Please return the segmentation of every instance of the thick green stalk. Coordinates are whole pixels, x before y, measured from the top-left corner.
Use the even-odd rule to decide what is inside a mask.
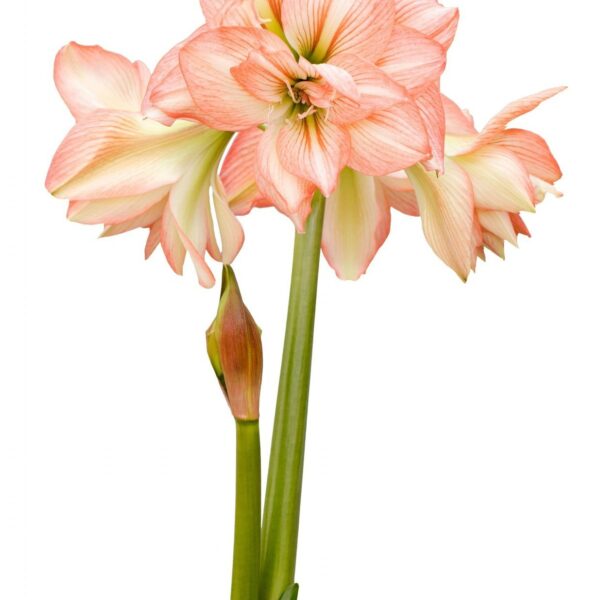
[[[231,600],[258,600],[260,579],[261,491],[261,475],[259,425],[257,421],[236,421],[237,448],[236,453],[236,488],[235,533]]]
[[[294,583],[298,536],[311,364],[319,263],[325,204],[325,198],[318,192],[314,197],[312,212],[307,222],[305,233],[296,235],[291,286],[285,339],[271,451],[263,521],[261,559],[261,600],[279,600],[288,587]]]

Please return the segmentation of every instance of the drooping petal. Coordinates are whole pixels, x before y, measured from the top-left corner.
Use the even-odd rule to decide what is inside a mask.
[[[215,28],[226,26],[260,27],[261,23],[256,10],[254,0],[200,0],[200,5],[205,16],[208,27]]]
[[[253,207],[260,204],[264,197],[257,185],[256,178],[257,157],[261,138],[264,134],[259,128],[252,128],[237,135],[227,154],[222,166],[220,176],[229,203],[234,214],[239,215],[247,214]]]
[[[428,170],[434,170],[440,172],[444,172],[445,164],[445,121],[441,95],[439,91],[439,83],[433,83],[421,90],[415,98],[415,102],[419,110],[420,116],[427,132],[429,142],[431,149],[431,159],[424,163]]]
[[[447,50],[454,39],[458,23],[459,15],[458,9],[444,7],[436,0],[395,0],[396,18],[397,23],[415,29],[441,44]]]
[[[231,264],[239,252],[244,242],[244,232],[239,222],[228,203],[225,189],[215,169],[212,185],[214,213],[216,218],[219,231],[221,246],[219,254],[213,257],[225,264]]]
[[[149,228],[148,236],[144,251],[145,259],[148,260],[160,243],[161,234],[162,228],[162,224],[160,219],[152,224]]]
[[[442,96],[442,100],[446,123],[446,131],[448,134],[460,136],[466,136],[477,135],[472,116],[466,111],[462,109],[450,99],[443,95]]]
[[[510,213],[510,217],[513,227],[515,231],[518,235],[524,235],[531,238],[531,234],[527,226],[522,218],[519,214]]]
[[[383,111],[378,112],[365,119],[347,126],[351,139],[351,155],[348,163],[353,169],[369,175],[386,175],[406,168],[428,158],[431,153],[426,130],[420,118],[418,108],[412,102],[403,102]]]
[[[448,161],[445,172],[442,176],[427,172],[422,166],[418,165],[406,170],[417,196],[425,237],[437,255],[465,281],[468,277],[472,264],[474,240],[473,236],[474,202],[473,190],[467,173],[452,161]]]
[[[529,174],[550,183],[554,183],[562,177],[562,172],[557,162],[544,139],[540,136],[530,131],[519,129],[509,129],[504,131],[496,143],[497,144],[513,152],[524,164]]]
[[[218,129],[232,131],[240,131],[267,122],[269,113],[270,104],[253,95],[241,86],[230,71],[245,61],[253,50],[261,49],[267,52],[289,52],[283,41],[271,32],[259,28],[226,27],[213,30],[204,31],[183,47],[180,53],[180,65],[192,97],[197,105],[202,108],[202,120],[206,125]]]
[[[85,201],[74,201],[70,202],[67,216],[71,221],[88,224],[115,224],[132,219],[145,212],[154,205],[160,202],[168,195],[169,187],[165,186],[144,194],[122,198],[104,199]]]
[[[477,217],[483,229],[508,242],[517,247],[517,237],[509,212],[501,211],[477,210]]]
[[[270,201],[278,210],[289,217],[294,223],[299,232],[304,231],[305,221],[311,210],[311,202],[316,186],[305,178],[297,176],[284,168],[277,149],[277,140],[279,133],[278,129],[271,127],[262,135],[259,143],[256,167],[257,184],[264,197]]]
[[[290,172],[298,177],[307,179],[315,184],[325,196],[329,196],[336,187],[339,173],[343,167],[347,164],[350,153],[350,137],[345,130],[330,121],[320,113],[316,113],[303,118],[293,118],[281,128],[277,141],[277,149],[283,168]]]
[[[415,30],[401,25],[396,25],[393,31],[392,37],[386,49],[376,64],[397,83],[412,91],[438,81],[446,66],[446,52],[440,44]]]
[[[374,178],[346,168],[340,173],[339,184],[335,191],[326,201],[322,248],[326,259],[341,279],[355,280],[365,273],[373,258],[389,234],[390,228],[390,209],[381,192],[377,187]]]
[[[216,247],[215,235],[210,208],[210,191],[211,175],[210,170],[198,159],[179,180],[173,187],[169,199],[169,205],[182,243],[194,263],[200,284],[205,287],[212,287],[216,281],[206,262],[205,254],[211,244]]]
[[[110,109],[136,112],[140,111],[146,88],[150,75],[148,69],[140,62],[132,63],[121,55],[107,51],[99,46],[85,46],[72,42],[60,50],[55,61],[54,72],[55,82],[60,94],[77,121],[98,110]]]
[[[227,143],[229,134],[212,131],[201,125],[179,121],[168,127],[148,119],[144,119],[140,114],[99,111],[80,122],[72,129],[58,149],[52,161],[46,182],[47,189],[55,196],[80,200],[92,200],[139,195],[173,183],[179,179],[193,159],[201,155],[212,146]]]
[[[527,211],[534,212],[535,193],[531,180],[523,164],[513,152],[498,146],[486,146],[470,154],[453,158],[470,176],[475,194],[475,204],[479,208],[512,212]]]
[[[179,234],[176,222],[168,202],[162,216],[160,243],[168,263],[176,274],[181,275],[183,272],[183,267],[186,255],[186,250]]]
[[[347,52],[357,54],[368,60],[376,61],[387,45],[394,22],[390,17],[393,12],[392,0],[285,0],[282,4],[282,23],[287,38],[298,53],[314,63],[321,63],[338,54]]]
[[[153,205],[144,212],[137,216],[130,219],[111,224],[106,225],[101,237],[108,237],[117,235],[131,231],[138,228],[150,227],[158,220],[160,220],[166,205],[166,197],[163,200]]]
[[[385,199],[389,206],[409,216],[419,216],[419,208],[415,192],[409,179],[405,174],[394,174],[389,176],[377,177],[376,184],[380,187]]]

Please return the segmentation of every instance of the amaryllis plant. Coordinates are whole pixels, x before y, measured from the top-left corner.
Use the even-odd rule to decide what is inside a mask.
[[[436,0],[200,0],[206,22],[168,52],[151,73],[145,65],[99,47],[70,43],[59,51],[55,64],[55,84],[76,121],[52,159],[46,185],[52,195],[69,200],[68,219],[85,224],[103,224],[105,237],[140,228],[147,228],[146,258],[160,246],[172,270],[181,275],[188,254],[202,286],[210,289],[216,282],[208,257],[223,264],[220,303],[206,338],[208,354],[237,425],[237,480],[232,600],[291,600],[298,596],[295,571],[318,270],[320,251],[341,279],[356,279],[363,275],[390,232],[391,208],[421,219],[425,238],[437,256],[465,281],[488,250],[503,257],[505,242],[516,244],[518,235],[530,235],[521,213],[532,212],[548,193],[560,195],[553,186],[562,174],[545,141],[534,132],[510,127],[510,122],[561,91],[558,87],[509,103],[478,132],[470,114],[440,92],[440,80],[458,23],[458,9],[442,7]],[[288,318],[265,498],[262,502],[259,431],[259,401],[262,372],[261,333],[244,303],[231,265],[243,245],[244,235],[239,217],[261,207],[274,207],[295,224],[296,235]]]

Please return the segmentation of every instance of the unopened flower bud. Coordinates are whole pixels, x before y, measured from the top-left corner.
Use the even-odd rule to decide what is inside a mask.
[[[221,296],[217,315],[207,332],[207,349],[210,360],[234,417],[240,421],[256,421],[259,417],[259,401],[263,362],[261,336],[261,331],[243,302],[238,284],[233,269],[227,265],[223,267]]]

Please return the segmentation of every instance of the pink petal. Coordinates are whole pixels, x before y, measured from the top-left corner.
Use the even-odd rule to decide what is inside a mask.
[[[531,238],[531,233],[520,215],[514,213],[510,213],[511,222],[515,231],[518,235],[524,235]]]
[[[160,243],[161,234],[162,230],[162,225],[161,220],[157,220],[150,226],[147,240],[145,248],[145,259],[148,260]]]
[[[458,23],[459,14],[458,9],[442,7],[437,0],[395,0],[396,14],[396,21],[400,24],[415,29],[441,44],[447,50],[454,39]]]
[[[168,203],[163,213],[161,228],[161,236],[160,243],[166,258],[169,264],[175,273],[181,275],[183,272],[183,267],[186,254],[186,250],[180,237],[177,227],[175,219]]]
[[[451,161],[448,162],[445,173],[439,176],[429,172],[419,165],[411,168],[407,172],[417,196],[425,237],[437,255],[466,282],[472,266],[474,243],[473,233],[474,205],[473,191],[469,177],[460,167]]]
[[[160,202],[168,195],[169,187],[165,186],[144,194],[129,197],[100,200],[80,201],[74,201],[70,202],[67,216],[71,221],[88,224],[115,224],[135,218],[144,213],[154,205]]]
[[[282,4],[282,23],[287,39],[297,52],[314,63],[326,62],[334,55],[347,52],[357,54],[368,60],[376,61],[387,45],[394,22],[390,17],[394,8],[391,0],[285,0]]]
[[[203,12],[206,18],[207,25],[211,28],[216,28],[226,26],[260,27],[261,23],[256,10],[253,0],[200,0],[200,4]]]
[[[475,204],[479,208],[512,212],[527,211],[534,211],[535,193],[530,177],[523,164],[513,152],[499,146],[486,146],[474,152],[452,159],[468,173],[472,181],[475,197]]]
[[[369,175],[384,175],[398,171],[430,157],[430,150],[426,131],[420,118],[418,109],[412,102],[403,102],[393,107],[376,113],[361,121],[351,124],[347,128],[351,138],[351,155],[348,163],[353,169]]]
[[[474,126],[473,118],[468,112],[462,109],[455,103],[447,97],[442,95],[442,100],[446,123],[446,133],[453,135],[464,135],[468,136],[475,135],[478,133]]]
[[[203,26],[195,31],[186,39],[175,46],[161,59],[152,74],[143,103],[143,113],[153,118],[157,118],[156,109],[171,118],[171,122],[159,116],[158,120],[167,124],[171,124],[172,120],[178,118],[198,120],[201,114],[199,109],[194,102],[189,92],[179,64],[179,54],[182,47],[207,28]]]
[[[101,236],[102,238],[113,236],[134,230],[134,229],[148,227],[152,226],[156,221],[160,219],[165,208],[166,204],[166,197],[163,200],[155,204],[139,215],[128,220],[121,221],[114,224],[107,224]]]
[[[143,63],[132,63],[123,56],[105,50],[99,46],[83,46],[73,42],[59,50],[55,62],[54,75],[57,88],[75,118],[79,120],[98,110],[109,109],[139,112],[150,75]]]
[[[261,139],[264,134],[259,128],[253,128],[237,135],[227,154],[222,166],[220,175],[230,206],[236,215],[246,214],[263,199],[263,195],[258,188],[256,180],[256,173],[258,146]]]
[[[415,192],[410,181],[406,175],[401,175],[395,174],[393,175],[380,177],[376,178],[376,183],[380,188],[388,205],[393,208],[409,216],[419,216],[419,208]]]
[[[311,210],[311,201],[316,188],[314,184],[302,177],[298,177],[284,168],[277,149],[277,140],[279,133],[278,129],[271,127],[261,137],[258,149],[256,169],[257,184],[263,195],[281,212],[289,217],[294,223],[299,232],[304,231],[305,221]]]
[[[562,172],[557,162],[544,139],[538,135],[527,130],[515,129],[510,129],[504,131],[496,143],[497,144],[513,152],[524,164],[530,175],[534,176],[550,183],[554,183],[562,177]]]
[[[239,131],[267,122],[270,105],[244,89],[232,75],[231,70],[245,61],[253,50],[261,49],[267,52],[289,51],[282,40],[267,30],[236,27],[227,27],[202,32],[194,39],[184,46],[180,53],[180,63],[183,74],[195,103],[202,108],[202,122],[211,127],[222,130]]]
[[[339,185],[335,191],[327,200],[326,204],[322,247],[325,257],[341,279],[355,280],[365,273],[375,255],[389,234],[390,228],[390,211],[387,203],[376,185],[373,177],[366,176],[349,169],[344,169],[340,175]]]
[[[407,94],[405,89],[394,81],[379,68],[372,63],[352,54],[341,54],[336,56],[331,60],[331,64],[344,69],[353,79],[357,92],[354,101],[348,97],[337,97],[331,110],[329,116],[335,123],[342,124],[354,122],[365,118],[377,111],[389,108],[397,103],[407,99]]]
[[[424,163],[427,169],[443,172],[445,167],[445,121],[444,112],[441,95],[439,91],[439,83],[432,83],[424,89],[419,92],[415,98],[415,102],[418,107],[421,118],[426,130],[431,148],[431,159]]]
[[[240,86],[255,97],[269,104],[280,103],[288,93],[288,87],[293,80],[303,75],[298,65],[290,51],[286,49],[276,53],[266,53],[254,50],[250,52],[249,57],[239,65],[232,68],[231,73]]]
[[[91,200],[139,195],[173,183],[184,173],[190,163],[214,144],[227,140],[228,134],[212,131],[201,125],[180,121],[169,127],[144,118],[140,114],[99,111],[77,124],[69,133],[57,151],[51,164],[46,182],[47,189],[54,195],[64,198],[74,198],[78,200]]]
[[[397,83],[410,91],[438,81],[446,66],[446,52],[441,45],[415,30],[397,24],[393,31],[392,37],[386,50],[376,64]]]
[[[493,234],[501,239],[510,243],[517,247],[517,236],[509,213],[502,211],[477,210],[477,217],[484,230]]]
[[[216,259],[226,264],[231,264],[240,251],[244,241],[244,232],[239,222],[228,203],[225,188],[216,173],[213,178],[213,200],[214,212],[219,230],[221,245],[221,249],[219,254],[212,256]]]
[[[333,123],[320,113],[308,115],[305,119],[294,118],[281,128],[277,141],[277,151],[284,169],[301,178],[305,178],[314,183],[325,196],[329,196],[336,187],[339,173],[343,167],[347,164],[350,153],[350,138],[346,131]]]
[[[280,23],[281,21],[281,9],[283,0],[256,0],[257,11],[262,19],[268,21],[274,20]]]

